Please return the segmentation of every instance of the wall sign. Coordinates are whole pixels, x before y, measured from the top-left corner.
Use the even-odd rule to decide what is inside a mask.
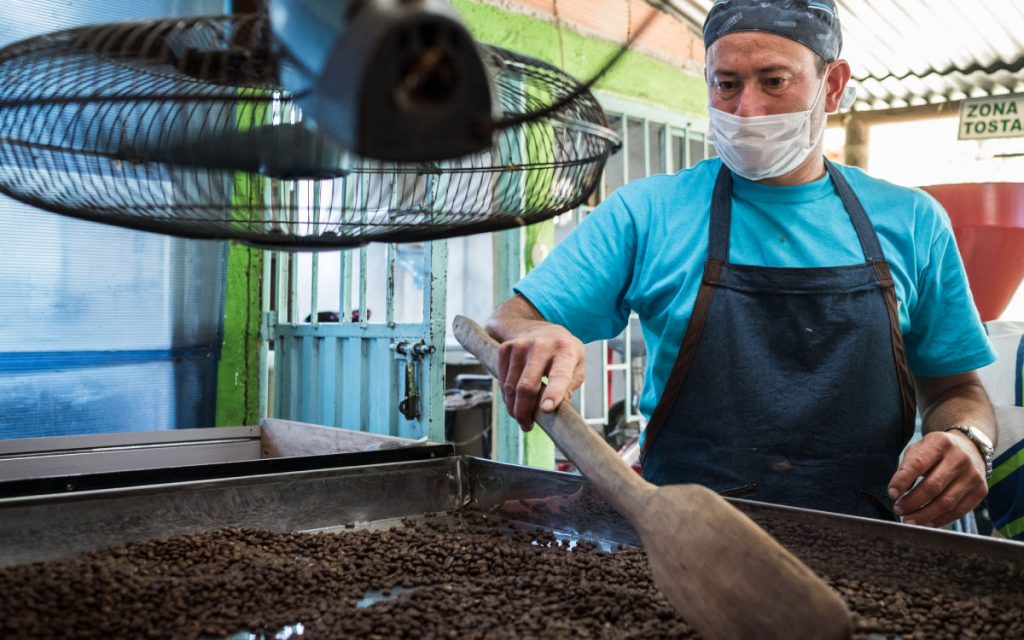
[[[960,123],[958,139],[963,140],[1020,137],[1024,137],[1024,94],[1006,95],[962,100],[960,110]]]

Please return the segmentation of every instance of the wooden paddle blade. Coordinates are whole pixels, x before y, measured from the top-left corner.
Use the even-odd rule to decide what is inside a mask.
[[[690,624],[707,640],[809,638],[827,640],[849,639],[852,633],[851,615],[845,603],[826,583],[746,516],[715,493],[698,485],[675,485],[657,488],[647,500],[638,526],[657,586]]]

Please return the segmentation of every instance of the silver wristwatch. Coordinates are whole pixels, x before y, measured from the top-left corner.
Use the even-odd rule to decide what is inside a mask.
[[[991,479],[992,469],[992,462],[994,451],[993,443],[985,433],[980,429],[974,426],[968,425],[957,425],[947,428],[945,431],[957,430],[963,433],[972,441],[984,458],[986,466],[986,480]]]

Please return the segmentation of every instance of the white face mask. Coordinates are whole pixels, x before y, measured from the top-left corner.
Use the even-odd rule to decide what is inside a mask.
[[[746,117],[738,116],[710,107],[709,135],[716,149],[726,166],[738,175],[749,180],[756,181],[785,175],[801,164],[820,140],[824,132],[824,118],[812,131],[812,116],[823,93],[825,82],[824,78],[813,105],[808,110],[772,115]]]

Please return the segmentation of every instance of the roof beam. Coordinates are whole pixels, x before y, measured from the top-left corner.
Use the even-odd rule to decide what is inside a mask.
[[[845,127],[852,118],[868,125],[925,120],[951,116],[959,113],[961,100],[900,108],[858,111],[849,111],[841,113],[831,114],[828,119],[828,125]]]

